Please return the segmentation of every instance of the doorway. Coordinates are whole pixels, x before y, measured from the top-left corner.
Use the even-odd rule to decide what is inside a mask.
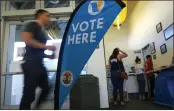
[[[142,47],[142,52],[144,60],[144,64],[146,60],[146,58],[147,55],[151,55],[151,51],[149,43],[148,45],[146,45],[143,49]]]
[[[19,103],[20,105],[20,100],[22,96],[23,84],[23,75],[21,70],[20,65],[23,61],[22,61],[25,50],[25,44],[21,39],[21,33],[23,29],[23,25],[30,21],[23,22],[17,21],[6,21],[5,24],[4,48],[3,55],[2,72],[8,72],[2,76],[1,77],[1,98],[2,102],[1,105],[2,109],[18,109]],[[51,24],[45,27],[44,26],[44,30],[48,36],[47,46],[48,45],[56,45],[57,48],[56,53],[56,58],[52,60],[44,59],[44,62],[48,70],[52,70],[48,73],[49,80],[51,81],[50,83],[54,86],[53,82],[55,77],[55,72],[57,68],[57,66],[59,50],[61,44],[61,40],[63,36],[69,17],[64,18],[54,19],[53,19]],[[45,105],[44,103],[44,108],[47,109],[53,109],[54,107],[54,87],[50,95],[48,99],[47,97],[47,101]],[[45,51],[46,54],[50,54],[52,52],[48,51]],[[39,91],[37,89],[36,93]],[[20,72],[22,73],[20,75],[19,71]]]

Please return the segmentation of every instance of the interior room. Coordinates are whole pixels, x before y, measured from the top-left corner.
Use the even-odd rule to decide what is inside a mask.
[[[84,67],[80,75],[92,75],[98,78],[99,82],[99,99],[100,109],[111,109],[118,110],[116,109],[131,110],[148,110],[146,109],[155,110],[164,110],[174,108],[174,35],[173,1],[123,1],[126,5],[126,6],[115,20]],[[1,66],[0,70],[1,76],[1,96],[1,109],[6,109],[11,110],[18,109],[21,100],[23,89],[23,75],[20,64],[22,64],[26,46],[25,42],[21,39],[23,27],[27,23],[35,20],[33,16],[36,10],[41,9],[47,10],[50,13],[51,23],[44,28],[44,32],[46,33],[48,39],[46,45],[52,45],[56,46],[55,57],[54,59],[44,59],[44,64],[48,71],[48,77],[52,90],[46,101],[42,106],[42,109],[54,109],[54,88],[59,54],[63,36],[68,22],[73,12],[82,0],[43,0],[39,1],[35,0],[10,0],[6,1],[1,1],[1,31],[0,46]],[[110,56],[115,48],[118,48],[128,54],[128,58],[122,59],[128,78],[124,82],[124,96],[125,106],[121,107],[115,106],[112,105],[113,97],[113,87],[111,79],[110,64]],[[136,57],[140,57],[142,66],[144,67],[146,63],[146,55],[151,55],[153,64],[153,68],[152,72],[154,73],[156,78],[155,87],[157,91],[154,93],[157,95],[154,101],[150,100],[140,101],[138,98],[139,89],[137,81],[137,73],[131,69],[135,67],[135,61]],[[65,101],[61,109],[65,110],[70,109],[70,94]],[[165,84],[163,86],[163,90],[167,90],[164,95],[157,93],[161,89],[157,87],[162,86],[162,78],[167,78]],[[145,87],[146,97],[149,98],[149,88],[146,76],[146,80]],[[46,50],[44,53],[50,55],[54,52]],[[161,95],[167,98],[161,99],[157,98]],[[38,87],[35,94],[38,94],[40,90]]]
[[[128,75],[128,79],[126,82],[125,91],[129,92],[129,96],[138,92],[138,87],[136,79],[136,76],[133,76],[133,74],[130,68],[135,66],[135,60],[137,56],[142,59],[142,64],[145,65],[146,57],[146,55],[152,55],[153,65],[154,65],[154,69],[158,69],[169,66],[172,64],[172,58],[174,54],[174,40],[172,35],[170,35],[168,39],[166,38],[165,33],[167,29],[168,31],[169,27],[173,27],[173,9],[172,0],[171,2],[167,1],[128,1],[127,11],[127,15],[125,20],[122,25],[118,28],[117,26],[111,26],[104,38],[105,50],[106,67],[110,67],[108,65],[109,57],[111,56],[113,49],[117,47],[122,50],[128,54],[127,58],[123,59],[123,61],[125,68],[130,75]],[[161,53],[161,46],[165,44],[166,45],[166,49],[165,53]],[[161,24],[161,28],[160,32],[158,32],[157,27],[160,23]],[[109,94],[111,101],[112,99],[112,87]],[[111,84],[110,76],[108,76],[109,85],[111,87],[113,86],[109,84],[110,82]],[[146,84],[146,92],[148,92],[147,83]],[[108,74],[110,74],[110,70],[108,68]],[[173,33],[173,29],[172,28],[171,33]]]

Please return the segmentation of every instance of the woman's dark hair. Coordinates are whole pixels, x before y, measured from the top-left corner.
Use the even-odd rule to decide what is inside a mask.
[[[40,9],[36,11],[35,14],[35,18],[37,19],[40,15],[44,13],[48,13],[48,11],[41,9]]]
[[[137,56],[135,60],[135,63],[137,63],[141,61],[141,59]]]
[[[117,56],[119,53],[119,49],[117,48],[116,47],[113,51],[112,56],[111,54],[111,58],[117,58]]]

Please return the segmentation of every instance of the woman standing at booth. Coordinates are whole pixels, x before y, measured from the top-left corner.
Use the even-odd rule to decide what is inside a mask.
[[[113,93],[114,101],[114,105],[115,105],[119,104],[117,102],[117,93],[119,89],[120,99],[120,104],[123,105],[124,105],[123,98],[123,86],[124,80],[121,76],[121,72],[125,72],[124,66],[122,60],[122,59],[127,57],[128,56],[127,53],[126,53],[122,51],[118,48],[115,48],[113,51],[112,55],[110,56],[109,61],[111,73],[111,79],[113,86]]]
[[[139,88],[139,99],[141,100],[145,100],[145,79],[144,75],[145,77],[143,67],[141,64],[141,59],[138,57],[137,56],[135,60],[136,66],[135,64],[135,69],[137,76],[137,80]]]

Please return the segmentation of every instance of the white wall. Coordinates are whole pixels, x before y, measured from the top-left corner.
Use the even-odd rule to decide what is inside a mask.
[[[112,53],[114,49],[115,48],[117,47],[122,50],[128,54],[128,57],[124,59],[123,60],[125,68],[126,69],[130,69],[128,68],[134,65],[134,64],[135,57],[138,55],[134,54],[134,52],[128,45],[128,38],[129,32],[127,31],[129,31],[127,26],[128,24],[126,23],[122,25],[120,30],[117,29],[117,27],[113,26],[112,25],[106,34],[104,38],[105,51],[106,61],[107,66],[108,64],[109,58]]]
[[[138,1],[138,2],[131,16],[130,22],[129,24],[130,28],[129,41],[129,47],[134,50],[139,49],[143,47],[149,43],[155,42],[156,52],[157,58],[158,59],[154,60],[155,67],[163,66],[164,65],[168,65],[171,63],[173,54],[173,38],[169,39],[170,40],[165,41],[163,31],[162,31],[159,33],[156,32],[156,26],[160,21],[162,24],[163,30],[168,27],[168,26],[174,22],[173,17],[173,1]],[[162,55],[160,51],[160,46],[165,43],[166,43],[168,52],[167,53]],[[129,1],[133,3],[135,1]]]
[[[105,59],[104,54],[103,43],[103,39],[100,43],[99,49],[96,49],[88,62],[87,70],[87,74],[91,74],[99,78],[99,82],[100,96],[100,107],[103,108],[107,108],[109,107],[108,100],[107,82],[106,73]]]
[[[132,66],[134,64],[135,58],[136,56],[140,56],[142,59],[142,54],[134,54],[134,49],[133,49],[128,45],[129,41],[129,37],[130,29],[129,20],[132,13],[133,12],[136,5],[136,1],[135,3],[130,3],[133,1],[128,1],[127,6],[127,13],[126,18],[122,25],[121,24],[120,30],[115,26],[111,26],[107,33],[106,34],[104,38],[105,51],[106,61],[107,61],[106,63],[108,66],[108,60],[110,56],[111,55],[114,48],[118,47],[122,50],[126,52],[128,55],[128,57],[124,59],[123,60],[125,67],[130,66]]]
[[[140,56],[142,58],[142,54],[134,54],[133,51],[142,49],[145,46],[150,43],[155,42],[156,50],[156,54],[157,58],[154,62],[155,67],[157,67],[165,65],[169,65],[171,62],[173,54],[173,40],[172,38],[166,41],[165,42],[163,31],[159,33],[156,32],[156,25],[160,22],[162,22],[163,30],[173,23],[173,1],[129,1],[128,4],[128,14],[126,20],[122,25],[120,31],[118,31],[117,27],[111,26],[111,27],[106,34],[104,39],[106,60],[107,62],[106,64],[108,65],[108,60],[110,55],[111,55],[114,48],[118,47],[124,51],[128,53],[128,58],[124,59],[123,59],[125,66],[134,64],[134,61],[136,56]],[[168,52],[167,53],[162,55],[160,51],[160,46],[165,43],[166,43]]]

